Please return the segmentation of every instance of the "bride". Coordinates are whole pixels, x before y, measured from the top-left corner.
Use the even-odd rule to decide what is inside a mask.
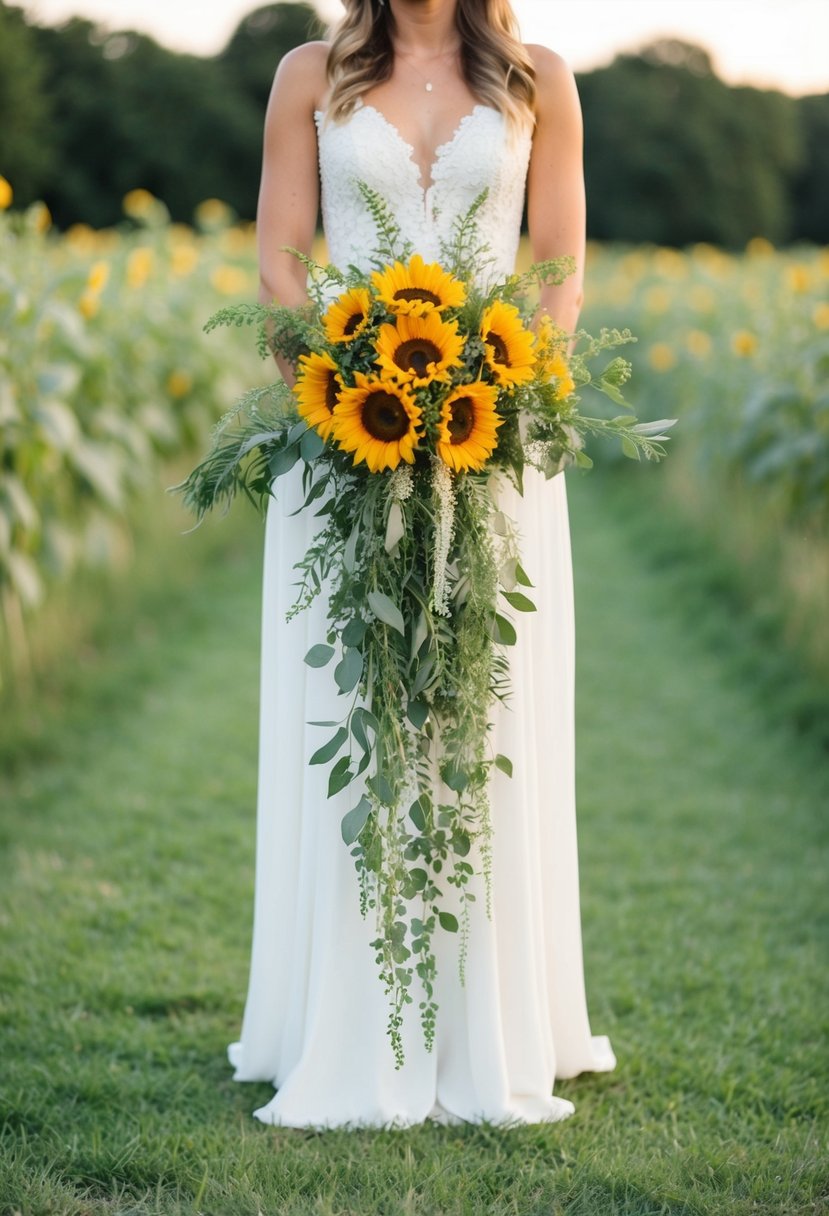
[[[464,984],[458,979],[457,934],[439,933],[434,940],[438,1012],[433,1050],[424,1048],[414,1000],[404,1011],[405,1066],[397,1069],[385,1030],[386,998],[375,967],[372,918],[360,915],[356,873],[338,826],[353,797],[346,791],[329,799],[322,767],[307,765],[320,737],[309,723],[342,716],[330,673],[306,667],[302,656],[326,631],[324,594],[286,623],[294,599],[295,563],[303,556],[315,529],[310,511],[292,515],[303,499],[299,477],[284,476],[267,512],[264,569],[255,913],[250,980],[240,1040],[228,1048],[237,1081],[272,1081],[277,1094],[254,1114],[263,1122],[293,1127],[407,1127],[424,1121],[516,1124],[563,1120],[575,1105],[553,1094],[555,1079],[616,1066],[609,1038],[590,1034],[583,975],[575,805],[573,586],[567,501],[563,472],[549,480],[528,468],[522,497],[507,483],[498,488],[500,506],[519,526],[524,566],[535,584],[538,611],[522,618],[518,644],[510,649],[512,698],[493,710],[494,746],[515,762],[512,780],[496,770],[491,780],[493,897],[491,920],[480,897],[472,907]],[[582,303],[585,233],[581,111],[573,75],[560,56],[542,46],[521,44],[509,0],[344,0],[345,14],[326,42],[310,42],[287,55],[278,67],[267,112],[257,225],[262,299],[293,307],[307,302],[305,269],[285,245],[310,253],[320,204],[331,262],[369,269],[377,235],[358,183],[365,182],[386,200],[404,237],[427,262],[436,260],[455,219],[487,187],[478,230],[489,251],[479,277],[501,279],[513,271],[525,199],[533,258],[575,255],[577,270],[560,285],[543,287],[539,309],[572,334]],[[280,371],[291,385],[295,369],[279,355]]]

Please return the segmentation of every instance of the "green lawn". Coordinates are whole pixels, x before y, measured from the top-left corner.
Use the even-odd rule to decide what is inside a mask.
[[[829,1212],[827,1099],[826,828],[829,782],[825,753],[789,725],[759,640],[708,576],[710,569],[655,509],[647,471],[628,470],[625,484],[601,472],[568,476],[576,572],[579,824],[587,987],[594,1033],[609,1033],[619,1060],[617,1070],[556,1084],[578,1109],[565,1123],[516,1129],[430,1127],[404,1132],[310,1132],[262,1127],[249,1114],[273,1089],[232,1083],[224,1047],[238,1032],[247,975],[253,875],[261,524],[245,504],[164,550],[152,583],[146,558],[70,671],[56,673],[40,710],[7,716],[0,748],[8,773],[2,784],[0,1043],[0,1213],[178,1213],[313,1216],[483,1213],[524,1216],[684,1213],[783,1214]]]

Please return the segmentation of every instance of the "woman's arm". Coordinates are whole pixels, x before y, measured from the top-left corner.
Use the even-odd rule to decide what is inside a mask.
[[[573,72],[558,54],[543,46],[531,45],[527,47],[536,68],[537,120],[528,174],[527,196],[529,236],[534,260],[550,259],[570,253],[575,259],[577,269],[558,286],[543,286],[540,293],[540,313],[547,312],[554,322],[570,333],[575,330],[584,298],[584,273],[586,246],[586,206],[583,161],[583,125],[581,107]]]
[[[326,87],[327,44],[312,41],[284,55],[277,69],[266,112],[262,172],[257,213],[257,234],[260,280],[259,301],[266,304],[275,301],[287,307],[297,307],[307,303],[307,272],[298,258],[280,247],[289,245],[310,256],[315,232],[319,198],[319,181],[314,110]],[[294,369],[283,356],[276,355],[276,362],[287,383],[293,385]]]

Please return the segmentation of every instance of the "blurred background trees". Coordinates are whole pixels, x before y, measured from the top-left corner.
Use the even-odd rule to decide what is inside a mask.
[[[144,187],[165,201],[174,219],[189,220],[198,201],[211,196],[225,199],[242,219],[255,216],[264,111],[276,64],[289,49],[322,32],[315,10],[307,3],[269,3],[245,17],[219,55],[205,58],[173,52],[137,32],[104,32],[87,20],[74,19],[55,29],[27,24],[20,10],[0,1],[0,173],[14,185],[16,204],[45,199],[59,227],[81,220],[98,227],[115,223],[121,215],[121,198],[130,188]],[[595,239],[652,242],[680,246],[701,240],[737,249],[755,235],[782,244],[802,239],[829,242],[829,94],[794,98],[777,91],[727,85],[715,75],[707,51],[678,40],[661,40],[632,53],[619,54],[609,66],[576,75],[584,113],[589,235]]]

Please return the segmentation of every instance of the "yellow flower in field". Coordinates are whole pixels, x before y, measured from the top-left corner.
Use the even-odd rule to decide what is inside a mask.
[[[64,232],[64,241],[74,250],[80,253],[88,253],[96,248],[97,234],[88,224],[78,222],[72,225]]]
[[[658,342],[650,346],[648,353],[648,360],[652,369],[658,372],[665,372],[671,370],[676,364],[676,355],[671,346],[663,342]]]
[[[463,284],[448,273],[436,262],[426,264],[417,252],[406,266],[399,261],[381,271],[374,271],[371,276],[376,295],[389,311],[399,315],[422,316],[431,311],[441,312],[445,309],[461,306],[466,298],[466,290]]]
[[[369,291],[364,288],[354,288],[341,295],[331,303],[322,318],[323,327],[328,341],[334,343],[347,343],[360,334],[369,324],[371,305]]]
[[[661,285],[657,285],[649,288],[645,294],[645,307],[650,312],[660,314],[666,312],[670,306],[671,302],[671,295],[667,288]]]
[[[495,300],[492,305],[484,310],[481,321],[480,334],[484,341],[486,363],[500,385],[511,386],[523,383],[532,378],[536,361],[534,350],[534,335],[524,325],[519,312],[515,306],[500,300]]]
[[[179,244],[174,247],[171,253],[171,272],[176,277],[183,277],[191,273],[199,262],[199,254],[195,245]]]
[[[677,280],[685,278],[688,272],[688,262],[682,253],[672,247],[659,247],[653,255],[653,264],[657,272],[665,277]]]
[[[243,294],[248,288],[248,276],[246,272],[237,267],[224,264],[217,267],[211,272],[210,280],[214,288],[222,294],[229,295],[236,295]]]
[[[166,386],[168,394],[174,399],[179,399],[187,395],[191,390],[193,383],[192,376],[187,371],[180,369],[174,369],[167,378]]]
[[[231,211],[227,204],[217,198],[209,198],[199,203],[195,210],[195,218],[199,226],[209,228],[223,227],[231,222]]]
[[[84,318],[90,319],[96,315],[100,308],[100,300],[98,294],[88,290],[83,292],[78,301],[78,309]]]
[[[712,341],[710,336],[707,332],[697,329],[690,329],[686,336],[686,343],[689,353],[698,358],[705,358],[709,355],[712,345]]]
[[[746,253],[752,257],[767,257],[773,255],[775,251],[774,245],[766,238],[761,236],[757,236],[750,239],[747,243],[745,249]]]
[[[324,441],[328,438],[334,426],[334,410],[344,385],[334,360],[327,352],[299,356],[298,376],[293,391],[298,400],[298,412],[310,426],[315,428]]]
[[[9,182],[0,174],[0,211],[8,209],[13,201],[13,189]]]
[[[434,310],[421,317],[400,315],[395,324],[384,324],[380,328],[376,344],[379,364],[386,374],[409,383],[414,387],[424,386],[433,381],[449,380],[452,369],[460,366],[460,355],[463,349],[463,338],[458,334],[456,321],[446,322]]]
[[[27,213],[36,233],[43,234],[49,230],[52,225],[52,217],[49,209],[46,204],[41,201],[35,201],[28,209]]]
[[[805,293],[811,289],[813,281],[812,271],[810,267],[801,263],[796,263],[787,267],[786,277],[789,286],[792,291],[796,293]]]
[[[504,421],[496,412],[498,389],[481,381],[477,381],[470,384],[462,385],[451,391],[442,404],[438,428],[437,452],[444,463],[456,472],[483,468],[497,445],[497,429]]]
[[[716,303],[716,298],[715,294],[711,288],[702,284],[694,284],[690,289],[688,295],[689,302],[694,311],[702,313],[708,313],[714,310]]]
[[[812,317],[816,328],[821,329],[829,329],[829,303],[823,302],[818,302],[813,309]]]
[[[734,354],[740,357],[747,357],[753,354],[756,350],[758,346],[758,340],[755,334],[746,330],[739,330],[732,335],[731,342],[731,348]]]
[[[137,289],[144,285],[152,272],[154,261],[154,251],[148,246],[139,246],[131,251],[127,259],[126,268],[126,278],[129,287]]]
[[[414,450],[420,437],[421,411],[407,385],[378,377],[370,377],[358,372],[355,376],[355,386],[343,390],[334,409],[334,437],[344,450],[353,452],[353,464],[365,461],[372,472],[396,468],[402,459],[409,463],[414,462]]]
[[[87,288],[91,293],[99,294],[104,288],[109,279],[110,269],[109,262],[100,260],[93,263],[89,271],[87,281]]]
[[[155,196],[149,191],[143,188],[136,188],[131,190],[123,197],[122,206],[124,213],[133,218],[143,218],[151,212],[156,202]]]
[[[829,278],[829,247],[825,247],[818,253],[817,264],[819,272],[823,277]]]
[[[219,236],[219,246],[223,251],[231,256],[238,256],[247,252],[251,246],[253,234],[249,232],[247,228],[238,225],[226,229]]]

